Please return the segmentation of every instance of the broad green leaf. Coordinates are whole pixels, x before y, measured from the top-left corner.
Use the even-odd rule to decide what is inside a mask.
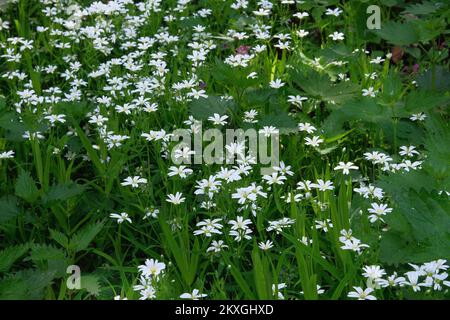
[[[47,287],[51,285],[54,278],[54,273],[49,271],[42,271],[31,269],[27,269],[18,272],[12,275],[10,275],[0,280],[0,300],[40,300],[44,298],[45,290]]]
[[[397,45],[404,46],[419,42],[419,36],[417,31],[413,23],[403,23],[391,21],[381,23],[381,29],[372,31],[378,36],[392,44]]]
[[[37,188],[34,180],[31,176],[29,172],[25,171],[21,171],[15,185],[15,194],[19,197],[31,203],[35,202],[39,196],[39,192]]]
[[[48,191],[46,195],[42,199],[45,204],[52,201],[63,201],[71,198],[81,194],[85,191],[85,187],[74,182],[70,182],[65,184],[59,184],[51,186]]]
[[[0,224],[4,223],[18,216],[19,212],[19,208],[17,205],[17,200],[15,197],[11,196],[3,196],[0,200]]]
[[[52,239],[54,240],[63,247],[67,249],[69,245],[69,240],[67,236],[60,232],[55,230],[50,229],[50,234]]]
[[[8,247],[0,252],[0,273],[3,272],[8,272],[11,267],[16,261],[18,259],[24,255],[28,250],[30,245],[26,244],[21,244],[23,245],[17,245]]]
[[[233,101],[224,100],[219,97],[215,96],[208,96],[208,98],[200,98],[192,101],[189,105],[189,111],[196,119],[200,119],[204,120],[211,116],[215,113],[222,115],[224,115],[235,109],[235,105]]]
[[[80,281],[81,285],[81,289],[84,289],[91,294],[97,297],[100,293],[100,288],[99,278],[95,275],[89,274],[91,275],[81,275]]]
[[[76,233],[71,239],[69,244],[69,248],[77,252],[87,249],[97,235],[102,229],[104,225],[103,223],[94,223],[96,224],[92,224],[85,227],[81,230]]]

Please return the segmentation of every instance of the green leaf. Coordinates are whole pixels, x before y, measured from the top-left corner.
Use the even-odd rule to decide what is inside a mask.
[[[19,212],[20,212],[18,207],[17,204],[17,200],[15,197],[11,196],[3,196],[0,200],[0,224],[7,222],[12,219],[18,216]]]
[[[80,279],[81,287],[81,289],[84,289],[89,293],[97,297],[100,293],[100,286],[99,279],[97,276],[93,275],[82,275]]]
[[[434,3],[427,1],[426,1],[422,3],[412,4],[408,5],[402,13],[404,14],[423,15],[427,15],[435,12],[443,5],[440,3]]]
[[[46,203],[53,201],[63,201],[71,198],[81,194],[85,191],[85,187],[74,182],[70,182],[65,184],[60,184],[54,185],[50,187],[48,192],[43,198],[43,202]]]
[[[235,109],[235,105],[233,101],[224,100],[219,97],[215,96],[208,96],[208,98],[200,98],[192,101],[189,105],[189,110],[192,115],[197,119],[202,119],[204,120],[211,116],[215,113],[222,115],[224,115]]]
[[[67,236],[60,232],[55,230],[50,229],[50,234],[52,239],[54,240],[63,247],[67,249],[69,246],[69,240]]]
[[[382,23],[380,30],[374,30],[373,32],[380,37],[385,40],[392,44],[397,45],[404,46],[419,42],[419,37],[415,27],[413,23],[403,23],[391,21],[387,21]]]
[[[336,84],[332,83],[328,76],[309,69],[305,73],[301,73],[295,70],[291,75],[296,84],[311,97],[323,101],[329,102],[335,104],[340,104],[355,97],[359,90],[358,86],[350,82],[341,82]]]
[[[380,258],[382,262],[393,264],[405,263],[409,262],[416,263],[421,263],[432,260],[439,259],[450,259],[450,252],[448,244],[450,243],[450,204],[446,195],[439,197],[436,193],[430,194],[422,190],[420,193],[413,190],[403,195],[402,199],[397,201],[397,214],[402,215],[410,228],[410,232],[405,232],[405,227],[403,226],[399,229],[392,225],[390,230],[384,235],[380,244]],[[388,223],[397,217],[393,213],[386,219]]]
[[[0,272],[8,272],[11,267],[15,262],[15,261],[21,257],[27,252],[29,248],[29,244],[23,244],[21,245],[11,246],[1,251],[0,252]]]
[[[103,223],[98,223],[94,224],[91,224],[85,227],[74,235],[71,239],[69,244],[69,248],[77,252],[87,249],[88,247],[97,235],[102,229],[104,225]]]
[[[56,248],[50,245],[42,244],[36,244],[31,247],[31,251],[30,256],[31,260],[35,262],[42,261],[55,260],[64,259],[65,257],[65,253],[62,249]]]
[[[31,176],[29,172],[25,171],[21,171],[15,185],[15,194],[19,197],[31,203],[35,202],[39,196],[39,192],[37,188],[34,180]]]
[[[41,271],[32,269],[28,269],[17,272],[13,275],[10,275],[0,280],[0,300],[40,300],[44,298],[45,288],[51,285],[54,278],[54,273],[50,271]]]
[[[267,126],[273,126],[279,129],[280,134],[286,134],[294,132],[298,132],[297,124],[292,117],[289,116],[288,113],[280,111],[279,113],[275,114],[269,114],[264,116],[259,122],[260,127]]]
[[[428,69],[417,77],[417,82],[420,88],[427,90],[445,91],[450,89],[450,73],[445,66],[435,66],[429,69]]]
[[[416,90],[410,92],[407,96],[405,102],[405,109],[411,114],[421,112],[425,112],[430,111],[439,106],[444,105],[450,101],[450,98],[443,95],[438,95],[432,92],[427,90],[420,89]]]

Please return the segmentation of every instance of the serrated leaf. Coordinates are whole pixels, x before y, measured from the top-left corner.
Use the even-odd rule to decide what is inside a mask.
[[[450,239],[450,203],[447,197],[439,197],[436,193],[430,194],[423,190],[419,193],[413,190],[407,193],[402,192],[402,196],[397,196],[397,213],[402,215],[410,228],[411,232],[405,232],[403,225],[399,231],[391,224],[390,229],[384,236],[380,245],[380,257],[383,262],[391,264],[406,263],[408,262],[419,263],[437,259],[450,259],[450,253],[449,247]],[[387,216],[388,225],[395,216]]]
[[[93,240],[102,229],[104,225],[103,223],[95,223],[97,224],[92,224],[85,227],[80,231],[75,234],[71,239],[70,242],[69,247],[76,252],[78,252],[86,249]]]
[[[62,249],[56,248],[50,245],[42,244],[36,244],[31,247],[31,251],[30,256],[31,260],[35,262],[40,261],[56,260],[65,258],[65,253]]]
[[[397,45],[404,46],[419,42],[419,36],[417,31],[415,27],[412,23],[403,23],[391,21],[388,21],[381,24],[381,29],[372,31],[378,36],[392,44]]]
[[[197,119],[202,119],[204,120],[211,116],[215,113],[222,115],[224,115],[235,109],[235,105],[233,101],[224,100],[218,97],[214,96],[208,96],[208,98],[200,98],[192,101],[189,105],[189,110],[192,115]]]
[[[440,8],[442,4],[438,3],[431,3],[433,2],[426,1],[426,2],[408,5],[402,13],[405,14],[405,13],[417,15],[427,15],[435,12]]]
[[[49,271],[41,271],[33,269],[27,269],[8,276],[0,280],[0,300],[38,300],[43,299],[45,293],[44,289],[50,285],[51,285],[54,278],[54,273]]]
[[[16,217],[19,213],[19,208],[17,205],[17,200],[15,197],[9,196],[3,196],[0,200],[0,224],[4,223]]]
[[[11,246],[1,251],[0,252],[0,272],[8,272],[12,265],[21,257],[27,252],[29,248],[29,244],[23,244],[21,245]]]
[[[443,95],[437,95],[430,91],[426,90],[422,90],[418,89],[420,90],[415,90],[408,94],[405,101],[405,107],[407,111],[411,114],[421,112],[426,112],[432,110],[437,107],[445,104],[449,102],[450,98]]]
[[[50,229],[50,234],[52,239],[65,248],[68,248],[69,246],[69,240],[67,236],[60,232],[55,230]]]
[[[297,85],[311,97],[323,101],[329,102],[335,104],[340,104],[354,98],[358,92],[358,86],[350,82],[341,82],[336,84],[331,82],[331,81],[327,75],[321,74],[312,70],[309,70],[305,73],[301,73],[297,71],[292,71],[292,78]]]
[[[86,290],[91,294],[95,296],[98,296],[100,292],[100,284],[99,279],[97,276],[93,275],[82,275],[80,280],[81,284],[81,289],[85,289]]]
[[[267,126],[273,126],[280,130],[279,131],[280,134],[286,134],[294,132],[298,132],[297,124],[296,123],[293,118],[289,116],[286,112],[280,112],[277,114],[270,114],[263,117],[262,118],[259,122],[260,127]]]
[[[15,194],[19,197],[31,203],[32,203],[38,199],[39,193],[34,180],[31,176],[29,172],[25,171],[21,171],[15,185]]]
[[[46,203],[53,201],[63,201],[81,194],[85,191],[85,187],[74,182],[70,182],[70,183],[54,185],[50,187],[48,192],[43,198],[43,202]]]

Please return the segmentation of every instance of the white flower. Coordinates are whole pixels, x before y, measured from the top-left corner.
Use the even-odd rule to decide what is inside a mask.
[[[7,159],[14,158],[14,156],[15,152],[11,150],[10,151],[2,152],[0,154],[0,159]]]
[[[316,188],[320,190],[321,191],[332,190],[334,189],[333,182],[328,180],[327,181],[321,180],[323,179],[319,179],[318,178],[317,183],[309,185],[313,188]]]
[[[375,290],[372,288],[367,288],[364,290],[360,287],[353,287],[355,291],[349,292],[347,296],[351,298],[356,298],[359,300],[377,300],[375,296],[369,294]]]
[[[421,112],[417,114],[412,114],[410,118],[410,120],[415,121],[424,121],[426,118],[427,117],[425,113]]]
[[[305,12],[299,12],[292,15],[300,20],[302,20],[304,18],[309,16],[309,13]]]
[[[355,166],[353,162],[349,162],[345,163],[343,162],[339,162],[338,166],[335,167],[334,170],[342,170],[344,175],[348,175],[349,174],[349,170],[357,170],[358,168],[359,167]]]
[[[388,208],[386,204],[383,204],[371,203],[372,208],[370,208],[369,207],[368,212],[373,214],[369,215],[370,222],[374,223],[375,221],[379,220],[383,221],[382,216],[386,215],[388,213],[392,212],[393,209],[392,208]]]
[[[136,188],[139,187],[139,184],[146,184],[148,179],[142,178],[140,176],[136,176],[130,177],[132,176],[125,178],[123,182],[121,184],[122,186],[126,186],[131,185],[132,188]]]
[[[376,57],[375,59],[370,60],[370,63],[373,64],[379,64],[385,61],[385,59],[383,59],[383,58],[379,56],[380,57]]]
[[[175,193],[177,194],[168,194],[166,201],[175,205],[178,205],[184,202],[186,198],[182,197],[182,193],[178,192]]]
[[[223,243],[225,242],[221,240],[218,241],[214,240],[213,240],[210,246],[209,248],[208,246],[207,252],[211,252],[212,251],[216,253],[220,252],[222,249],[227,248],[229,247]]]
[[[419,155],[419,153],[416,149],[415,151],[415,146],[411,146],[413,145],[409,146],[402,146],[400,147],[401,151],[399,151],[399,153],[402,157],[403,156],[413,157],[415,153],[416,154]]]
[[[279,175],[279,172],[275,171],[270,175],[264,175],[262,178],[267,181],[267,182],[269,185],[276,184],[282,185],[287,178],[283,174]]]
[[[260,242],[258,245],[258,247],[262,250],[268,250],[272,248],[273,246],[273,242],[269,240],[265,241],[267,242]]]
[[[127,222],[132,223],[132,221],[129,217],[129,215],[125,212],[123,212],[119,214],[115,213],[112,213],[110,214],[110,218],[117,219],[117,223],[121,224],[122,223],[125,221],[129,221]]]
[[[273,89],[277,89],[282,87],[286,84],[282,82],[281,79],[277,79],[273,81],[272,81],[269,83],[270,87],[275,88]]]
[[[289,95],[288,98],[289,98],[288,101],[289,102],[299,107],[303,106],[302,105],[302,102],[307,100],[308,98],[300,96],[301,95],[292,96],[294,95]]]
[[[285,283],[281,283],[277,285],[273,284],[272,287],[273,294],[275,294],[277,292],[278,299],[283,300],[284,300],[284,297],[282,293],[281,294],[281,290],[286,288],[287,287]]]
[[[362,91],[362,95],[365,96],[375,97],[376,96],[376,92],[373,87],[369,87],[368,89],[363,89]]]
[[[192,293],[184,293],[180,295],[180,298],[184,299],[199,300],[199,298],[202,298],[207,297],[207,294],[201,294],[199,290],[197,289],[193,289]]]
[[[214,113],[214,115],[209,117],[208,118],[209,121],[213,122],[214,125],[225,125],[227,123],[226,120],[228,117],[229,116],[225,115],[222,116],[217,113]]]
[[[344,33],[338,32],[337,31],[332,34],[328,36],[331,38],[332,38],[332,40],[336,41],[340,40],[344,40]]]
[[[296,33],[298,37],[302,38],[308,35],[309,33],[309,32],[302,29],[301,29],[296,32]]]
[[[169,167],[169,171],[168,176],[174,176],[178,175],[179,177],[184,179],[185,178],[194,172],[193,171],[193,170],[183,165],[178,166],[180,167],[173,166]]]
[[[154,259],[146,259],[144,265],[137,266],[140,273],[141,271],[142,276],[147,277],[155,277],[162,273],[165,269],[166,267],[165,263],[159,261]]]
[[[265,137],[269,137],[273,134],[279,134],[279,130],[276,127],[272,126],[264,126],[263,129],[260,129],[259,132],[260,133],[264,134]]]
[[[424,283],[420,283],[418,278],[420,274],[416,271],[406,272],[405,274],[407,278],[408,279],[403,282],[403,285],[410,286],[413,290],[415,292],[420,291],[422,286],[428,286]]]
[[[385,270],[380,268],[380,266],[374,265],[370,266],[367,266],[363,267],[364,273],[362,273],[363,276],[371,280],[375,281],[381,278],[386,274]]]
[[[313,136],[312,138],[308,137],[305,137],[305,145],[308,145],[314,147],[318,147],[318,145],[325,141],[318,136]]]
[[[332,15],[337,17],[343,12],[342,10],[338,8],[333,8],[335,9],[328,8],[325,13],[325,15]]]
[[[305,131],[309,134],[311,134],[316,131],[316,128],[312,125],[309,123],[299,123],[298,125],[299,131]]]

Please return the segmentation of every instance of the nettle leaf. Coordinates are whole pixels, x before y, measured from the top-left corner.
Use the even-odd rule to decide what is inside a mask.
[[[427,70],[418,76],[416,80],[420,88],[428,90],[446,91],[450,89],[450,73],[445,66],[434,66],[436,67]]]
[[[30,259],[35,262],[41,261],[56,260],[65,259],[65,253],[62,249],[56,248],[50,245],[42,244],[36,244],[31,247]]]
[[[8,272],[12,265],[21,257],[26,254],[29,248],[29,244],[23,244],[21,245],[11,246],[1,251],[0,252],[0,272]]]
[[[99,278],[95,275],[90,274],[92,275],[82,275],[80,279],[81,289],[84,289],[89,293],[97,297],[100,293],[100,289],[101,289]]]
[[[39,300],[44,298],[45,288],[51,285],[54,278],[54,272],[48,271],[41,271],[33,269],[26,269],[18,272],[12,275],[9,275],[0,280],[0,300],[6,300],[10,299],[19,300]]]
[[[282,134],[288,134],[294,132],[298,132],[297,124],[296,123],[293,118],[288,115],[288,113],[284,112],[280,112],[276,114],[269,114],[264,116],[259,122],[260,127],[267,126],[273,126],[279,129],[279,133]]]
[[[69,244],[69,248],[77,252],[87,249],[89,245],[97,235],[102,229],[104,225],[103,223],[95,223],[97,224],[92,224],[85,227],[74,235],[71,239]]]
[[[407,95],[405,102],[405,108],[410,114],[414,113],[430,111],[437,107],[442,106],[449,102],[450,98],[443,95],[438,95],[431,91],[425,90],[414,90]]]
[[[15,197],[11,196],[3,196],[0,200],[0,224],[7,222],[12,219],[18,216],[20,212],[19,208],[17,205],[17,200]]]
[[[63,247],[66,248],[70,247],[69,246],[69,241],[68,237],[64,234],[58,231],[50,229],[50,234],[52,239],[54,240]]]
[[[60,184],[54,185],[50,187],[48,192],[42,199],[45,204],[52,201],[64,201],[81,194],[85,191],[85,187],[74,182],[70,182],[65,184]]]
[[[9,112],[10,113],[5,113],[4,115],[0,116],[0,128],[2,128],[6,131],[5,134],[5,138],[10,141],[23,141],[23,137],[22,136],[26,130],[28,130],[26,125],[20,121],[17,115],[13,113]]]
[[[419,36],[415,26],[413,23],[401,23],[392,21],[382,22],[381,29],[372,31],[377,35],[390,43],[396,45],[404,46],[419,42]]]
[[[270,88],[250,88],[245,91],[244,97],[246,100],[247,104],[252,105],[264,105],[271,97],[276,95],[277,93],[276,89]]]
[[[189,108],[190,112],[196,119],[200,119],[205,120],[210,116],[211,116],[215,113],[222,115],[229,113],[230,111],[234,111],[236,107],[234,102],[232,101],[222,99],[216,96],[208,96],[208,98],[201,98],[194,100],[189,104]]]
[[[32,245],[29,259],[35,264],[37,268],[54,272],[56,278],[60,278],[65,276],[68,263],[65,252],[62,249],[56,248],[50,245],[42,244],[36,244]]]
[[[15,185],[15,194],[19,197],[31,203],[35,202],[39,196],[39,192],[37,188],[34,180],[31,176],[29,172],[25,171],[21,171]]]
[[[234,68],[222,62],[217,61],[210,72],[212,73],[214,80],[224,86],[228,86],[240,88],[246,88],[251,87],[257,84],[259,80],[257,79],[247,78],[247,75],[251,72],[247,70],[249,69]]]
[[[408,5],[402,13],[404,14],[423,15],[428,15],[435,12],[440,9],[440,8],[442,4],[440,3],[435,3],[427,1],[426,1],[422,3],[412,4]]]
[[[311,70],[309,70],[305,73],[301,73],[295,70],[292,74],[293,81],[309,96],[318,100],[339,104],[349,100],[355,97],[359,91],[359,88],[356,84],[349,82],[332,83],[328,76]]]
[[[410,228],[411,232],[405,232],[403,226],[401,231],[390,225],[391,229],[383,236],[380,246],[380,257],[382,262],[391,264],[408,263],[406,262],[421,263],[437,259],[450,259],[450,253],[449,247],[450,239],[450,204],[446,195],[438,196],[436,192],[430,193],[423,190],[419,192],[412,190],[408,192],[402,192],[397,189],[396,200],[397,206],[395,210],[397,215],[402,215]],[[397,217],[394,213],[386,218],[388,224]]]

